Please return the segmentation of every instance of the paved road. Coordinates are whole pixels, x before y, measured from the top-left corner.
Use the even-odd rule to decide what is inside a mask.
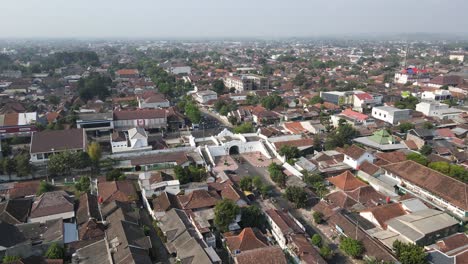
[[[350,259],[343,255],[338,249],[338,245],[332,241],[315,226],[309,209],[308,211],[303,209],[299,210],[292,207],[290,203],[282,196],[282,192],[270,178],[266,167],[257,167],[253,166],[248,162],[244,162],[243,164],[239,164],[239,167],[236,171],[238,175],[242,177],[249,176],[251,177],[256,176],[261,176],[263,183],[274,187],[272,196],[275,201],[274,203],[268,200],[264,200],[258,199],[257,201],[263,210],[274,208],[279,209],[286,209],[303,224],[306,229],[307,233],[311,236],[317,232],[335,252],[334,258],[327,262],[332,263],[354,263]]]
[[[199,108],[201,112],[212,117],[216,119],[223,124],[228,127],[233,127],[232,124],[231,124],[218,116],[218,115],[202,107]]]

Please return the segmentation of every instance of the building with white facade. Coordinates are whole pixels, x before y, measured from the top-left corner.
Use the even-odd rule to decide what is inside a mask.
[[[442,90],[429,91],[425,91],[421,93],[421,99],[427,101],[440,101],[447,100],[452,98],[450,91],[440,89]]]
[[[396,125],[403,121],[407,120],[411,118],[411,110],[409,109],[401,109],[389,106],[380,106],[378,107],[373,107],[372,110],[372,116],[376,119],[384,121],[388,123]]]
[[[194,94],[194,96],[195,100],[201,104],[205,104],[211,101],[217,100],[217,93],[211,90],[205,90],[203,91],[199,91]]]
[[[84,129],[70,129],[66,130],[54,130],[48,131],[34,132],[32,136],[30,148],[30,162],[47,162],[50,156],[54,154],[63,152],[67,151],[74,152],[85,152],[87,148],[87,137]]]
[[[412,161],[411,160],[400,162],[382,166],[385,176],[392,180],[397,187],[403,192],[409,193],[442,210],[448,212],[459,219],[464,221],[468,220],[468,185],[454,178],[450,177]]]
[[[416,111],[423,113],[425,116],[436,117],[443,120],[455,118],[456,117],[462,113],[467,112],[456,108],[450,108],[449,105],[437,102],[421,102],[416,105]]]
[[[154,195],[159,196],[162,192],[166,192],[173,195],[176,195],[180,193],[180,184],[179,180],[174,180],[171,176],[166,174],[163,172],[143,172],[139,174],[139,185],[141,190],[144,197],[151,197]]]
[[[343,162],[354,169],[359,169],[359,168],[362,163],[366,161],[372,164],[374,160],[374,156],[369,152],[361,148],[356,145],[351,145],[343,150],[344,158]]]
[[[151,150],[153,148],[148,145],[148,136],[146,132],[143,128],[133,128],[126,131],[114,131],[111,137],[110,141],[112,149],[112,153],[128,152],[137,151]]]
[[[114,128],[120,130],[124,129],[128,129],[136,127],[141,127],[147,129],[157,129],[166,128],[167,124],[167,114],[166,110],[162,109],[140,109],[136,110],[122,110],[113,112]]]
[[[234,88],[236,91],[236,93],[241,93],[245,91],[254,90],[264,90],[269,89],[269,82],[268,78],[260,76],[254,75],[243,75],[239,76],[229,76],[224,78],[224,83],[225,87],[230,88]]]
[[[363,112],[366,109],[370,109],[375,106],[383,104],[382,103],[383,97],[382,95],[366,93],[367,92],[363,92],[361,93],[355,93],[353,96],[353,109],[357,111]]]
[[[452,53],[449,55],[449,59],[452,60],[458,60],[459,62],[463,62],[464,60],[464,56],[466,56],[462,53]]]

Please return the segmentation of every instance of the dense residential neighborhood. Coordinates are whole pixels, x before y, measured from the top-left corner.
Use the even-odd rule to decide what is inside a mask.
[[[98,264],[193,263],[279,264],[294,263],[354,263],[453,264],[468,263],[468,42],[428,40],[421,41],[395,40],[390,41],[285,39],[281,41],[253,40],[232,41],[84,40],[63,42],[57,40],[30,42],[0,40],[0,263],[49,263]]]

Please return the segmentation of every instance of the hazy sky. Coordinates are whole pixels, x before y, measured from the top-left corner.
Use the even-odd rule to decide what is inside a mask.
[[[289,0],[130,0],[0,0],[0,38],[17,37],[157,37],[161,38],[180,37],[275,37],[308,36],[372,33],[412,33],[416,32],[451,33],[468,33],[468,0]]]

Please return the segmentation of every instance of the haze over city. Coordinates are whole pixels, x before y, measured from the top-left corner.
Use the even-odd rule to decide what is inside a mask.
[[[353,1],[345,0],[320,1],[314,0],[295,0],[291,1],[269,0],[250,1],[246,0],[232,1],[203,0],[197,1],[178,1],[142,0],[138,1],[104,0],[95,1],[89,0],[72,1],[52,0],[43,1],[29,0],[5,0],[1,5],[2,14],[0,32],[0,38],[30,38],[34,37],[47,38],[85,37],[98,38],[114,37],[137,38],[213,38],[236,37],[269,37],[273,38],[296,37],[375,35],[418,33],[438,33],[462,35],[468,31],[468,20],[465,15],[468,8],[468,1],[460,0],[443,1],[439,0],[413,1],[400,0],[390,1],[362,0]]]

